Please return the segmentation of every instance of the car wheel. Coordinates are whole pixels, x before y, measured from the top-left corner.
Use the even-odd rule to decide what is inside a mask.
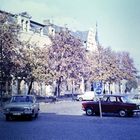
[[[93,115],[93,110],[91,108],[87,108],[86,111],[86,115],[91,116]]]
[[[81,97],[80,96],[79,101],[83,101],[83,98]]]
[[[119,113],[120,118],[121,117],[125,117],[127,114],[125,110],[120,110]]]
[[[35,118],[38,118],[38,113],[36,113],[35,116]]]

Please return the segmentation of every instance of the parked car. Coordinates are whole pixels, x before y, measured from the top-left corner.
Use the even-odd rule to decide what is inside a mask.
[[[77,100],[81,101],[86,100],[94,100],[95,96],[95,95],[94,91],[88,91],[83,94],[77,96]]]
[[[58,99],[54,96],[36,96],[37,101],[40,102],[50,103],[58,101],[56,100]]]
[[[120,114],[118,115],[122,117],[129,116],[133,116],[134,112],[139,112],[140,110],[140,106],[133,103],[130,103],[128,99],[125,95],[104,95],[102,99],[101,100],[101,104],[102,112],[105,113],[117,113]],[[89,116],[94,115],[92,114],[99,115],[100,115],[99,106],[99,102],[97,101],[92,101],[90,102],[83,102],[82,104],[82,108],[86,113]]]
[[[126,95],[128,99],[131,103],[136,103],[134,104],[140,105],[140,94],[130,94]]]
[[[4,110],[4,114],[6,118],[7,122],[8,120],[12,120],[14,117],[21,116],[26,116],[32,119],[33,117],[37,118],[39,111],[39,103],[37,101],[35,96],[31,95],[19,95],[15,96],[12,96],[10,101],[6,106],[5,104]]]

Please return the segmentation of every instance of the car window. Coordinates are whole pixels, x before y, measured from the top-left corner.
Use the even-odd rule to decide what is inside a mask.
[[[116,100],[117,98],[117,102],[122,102],[121,97],[117,97]]]
[[[131,101],[131,99],[126,96],[122,97],[121,98],[122,102],[125,103],[130,103]]]
[[[138,99],[138,96],[135,96],[131,99]]]
[[[109,100],[111,102],[116,102],[116,97],[110,97]]]
[[[14,96],[13,98],[12,96],[11,102],[15,102],[13,103],[18,102],[28,102],[33,103],[33,97],[31,96]]]
[[[108,97],[104,96],[101,100],[103,101],[107,101]]]
[[[140,96],[139,95],[135,95],[132,99],[140,99]]]

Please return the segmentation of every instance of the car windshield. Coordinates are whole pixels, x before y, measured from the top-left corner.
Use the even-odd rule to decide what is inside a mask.
[[[140,94],[136,94],[129,96],[130,98],[136,100],[140,100]]]
[[[13,98],[12,96],[11,102],[28,102],[33,103],[33,97],[31,96],[14,96]]]
[[[128,96],[125,96],[121,97],[121,100],[125,103],[131,103],[132,102],[130,98]]]

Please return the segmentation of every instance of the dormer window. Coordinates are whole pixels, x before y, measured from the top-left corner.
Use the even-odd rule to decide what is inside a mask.
[[[25,30],[28,31],[28,21],[26,21]]]
[[[43,28],[40,28],[40,35],[43,35]]]
[[[24,29],[24,20],[22,18],[21,23],[21,27],[23,31]]]

